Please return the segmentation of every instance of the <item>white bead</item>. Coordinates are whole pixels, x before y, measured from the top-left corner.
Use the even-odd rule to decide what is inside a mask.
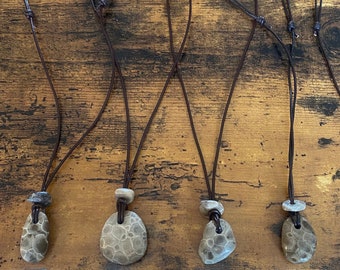
[[[287,200],[282,203],[282,207],[284,211],[293,212],[299,212],[305,210],[306,206],[306,203],[303,201],[298,200],[294,200],[294,204],[291,204],[290,200]]]
[[[209,218],[209,212],[214,209],[218,210],[220,213],[222,215],[224,211],[224,207],[223,206],[220,202],[213,200],[202,200],[200,203],[200,208],[199,206],[200,213],[204,216]]]
[[[119,188],[115,190],[115,195],[117,199],[122,198],[124,198],[126,200],[127,204],[130,204],[134,199],[134,195],[135,195],[133,190],[128,188]]]

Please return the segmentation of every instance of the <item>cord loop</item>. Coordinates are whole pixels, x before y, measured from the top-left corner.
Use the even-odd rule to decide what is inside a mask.
[[[31,215],[33,224],[34,224],[38,223],[40,210],[41,210],[41,205],[37,204],[34,203],[32,206],[31,211]]]
[[[222,227],[220,223],[221,213],[216,209],[212,209],[209,213],[209,219],[213,221],[216,228],[216,232],[217,234],[221,234],[223,231]]]
[[[301,227],[301,219],[300,212],[289,212],[291,219],[296,229],[300,229]]]
[[[124,221],[125,210],[127,209],[127,204],[126,199],[122,198],[118,198],[117,201],[116,205],[117,209],[117,220],[118,224],[122,224]]]

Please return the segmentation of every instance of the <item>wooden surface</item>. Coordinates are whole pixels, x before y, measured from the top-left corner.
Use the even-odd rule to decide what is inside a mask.
[[[182,94],[177,78],[173,78],[140,157],[132,186],[137,196],[130,208],[141,216],[148,230],[148,248],[146,256],[138,263],[125,267],[110,264],[100,255],[99,238],[104,221],[115,211],[114,190],[122,185],[125,151],[124,110],[121,90],[118,85],[99,124],[63,166],[49,190],[53,198],[53,204],[47,211],[51,226],[49,252],[42,263],[31,265],[20,259],[19,244],[22,228],[31,206],[26,200],[31,192],[40,188],[42,177],[52,149],[56,125],[52,96],[35,49],[28,22],[23,13],[23,1],[1,0],[0,49],[0,110],[1,120],[0,173],[0,269],[329,269],[339,269],[340,261],[339,202],[340,174],[340,117],[339,100],[312,34],[314,1],[292,1],[292,7],[299,35],[296,62],[299,89],[296,113],[296,152],[294,173],[297,196],[309,204],[304,213],[314,228],[318,238],[317,251],[312,260],[304,265],[292,265],[283,257],[280,245],[280,227],[286,216],[279,205],[287,198],[288,98],[286,69],[275,41],[262,29],[258,28],[235,92],[227,119],[218,169],[217,194],[225,209],[224,218],[232,225],[237,241],[237,249],[227,260],[212,266],[204,266],[196,252],[207,220],[199,215],[199,200],[207,195],[200,162],[194,145]],[[111,68],[107,47],[89,2],[84,0],[66,1],[31,0],[31,4],[36,16],[38,37],[59,97],[63,113],[63,132],[59,159],[67,151],[96,116],[109,84]],[[251,26],[250,20],[224,0],[202,0],[193,2],[193,18],[182,67],[202,148],[210,171],[221,114],[240,55]],[[133,131],[133,152],[171,66],[165,2],[148,0],[132,1],[116,1],[108,11],[108,29],[120,60],[129,93]],[[340,80],[340,4],[338,0],[324,2],[322,22],[326,49],[339,82]],[[260,1],[260,12],[285,41],[289,42],[281,1]],[[176,47],[182,37],[187,16],[187,1],[172,1]],[[253,1],[244,1],[250,8]]]

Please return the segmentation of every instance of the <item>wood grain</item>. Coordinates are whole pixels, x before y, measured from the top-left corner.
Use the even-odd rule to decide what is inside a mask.
[[[236,88],[226,123],[216,185],[217,196],[225,208],[224,217],[233,228],[237,242],[237,250],[226,260],[214,266],[203,266],[196,251],[207,220],[198,213],[199,200],[207,195],[202,169],[193,140],[178,78],[173,78],[140,156],[132,187],[137,196],[130,208],[141,216],[148,230],[149,244],[146,256],[134,265],[123,267],[108,263],[99,252],[100,231],[106,219],[115,211],[114,190],[122,185],[126,144],[124,107],[121,89],[118,83],[100,122],[61,169],[49,189],[54,201],[47,211],[51,226],[49,251],[45,261],[31,266],[20,258],[19,241],[25,219],[31,208],[26,199],[32,191],[39,189],[54,141],[56,123],[52,97],[34,46],[28,23],[23,13],[23,1],[2,0],[0,7],[0,93],[1,136],[0,155],[0,269],[271,269],[337,269],[340,264],[339,256],[340,122],[339,99],[312,34],[313,16],[313,1],[292,1],[292,8],[300,37],[297,42],[296,63],[299,90],[296,112],[296,154],[294,167],[296,195],[309,204],[304,214],[313,226],[318,238],[317,252],[311,262],[295,266],[285,260],[280,247],[280,227],[286,216],[280,205],[287,196],[287,162],[289,115],[286,65],[278,45],[263,29],[258,28]],[[31,5],[36,17],[38,37],[62,106],[63,120],[62,142],[59,158],[63,156],[96,116],[109,86],[111,69],[109,53],[89,1],[32,0]],[[193,19],[181,66],[200,140],[209,171],[212,167],[215,146],[222,110],[227,97],[234,72],[251,26],[251,21],[226,1],[218,0],[193,2]],[[165,2],[148,0],[128,1],[115,1],[107,11],[107,27],[118,56],[128,88],[133,130],[133,154],[171,66]],[[340,6],[338,0],[324,2],[322,29],[325,45],[337,78],[340,82]],[[281,1],[260,1],[260,11],[285,42],[289,42]],[[172,1],[176,48],[182,38],[188,10],[187,1]],[[251,8],[253,1],[244,1]]]

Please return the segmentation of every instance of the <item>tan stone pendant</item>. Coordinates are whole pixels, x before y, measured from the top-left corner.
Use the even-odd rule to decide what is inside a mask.
[[[103,255],[106,259],[114,263],[122,265],[128,265],[138,261],[143,257],[147,249],[147,232],[144,224],[141,218],[134,212],[125,210],[123,220],[119,222],[118,212],[111,215],[106,221],[102,230],[100,241],[100,248]],[[122,199],[127,204],[131,203],[134,199],[134,192],[132,189],[124,188],[118,188],[115,192],[115,194],[117,201]]]
[[[304,263],[310,260],[315,252],[316,248],[317,242],[316,236],[313,229],[309,223],[308,223],[307,219],[301,216],[300,218],[301,222],[301,227],[298,229],[295,227],[291,217],[287,218],[283,224],[282,228],[281,237],[281,243],[284,254],[288,261],[295,264]]]
[[[129,211],[125,211],[124,220],[123,224],[118,224],[117,213],[115,213],[109,217],[102,230],[100,241],[100,248],[103,255],[106,259],[116,264],[125,265],[131,264],[141,259],[145,254],[147,247],[147,232],[144,224],[139,216],[135,212]]]
[[[214,264],[219,262],[225,259],[235,250],[236,246],[236,241],[231,227],[229,223],[223,219],[220,218],[224,211],[224,207],[221,203],[214,200],[202,200],[199,209],[201,214],[207,218],[211,218],[211,214],[213,213],[217,214],[219,224],[216,227],[215,221],[212,220],[207,224],[203,233],[203,237],[200,243],[199,250],[198,252],[204,264]]]
[[[32,263],[41,261],[44,258],[48,248],[49,223],[48,219],[45,213],[40,211],[38,218],[38,222],[34,225],[31,214],[29,214],[23,227],[23,230],[21,238],[20,249],[21,257],[27,262],[32,262]]]
[[[204,264],[214,264],[219,262],[225,259],[235,250],[236,246],[236,241],[231,227],[229,223],[223,219],[220,219],[220,223],[222,228],[222,233],[218,234],[216,231],[216,227],[213,221],[210,221],[206,226],[203,235],[203,237],[200,243],[199,250],[199,254]]]

